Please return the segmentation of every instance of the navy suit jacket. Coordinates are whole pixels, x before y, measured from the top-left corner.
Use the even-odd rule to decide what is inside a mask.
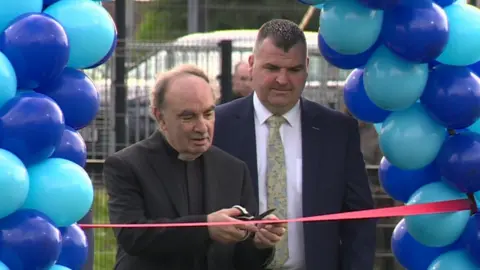
[[[340,112],[329,109],[311,101],[301,98],[301,105],[303,172],[303,217],[358,210],[373,209],[374,205],[370,188],[360,147],[360,138],[358,128],[358,121]],[[308,222],[304,223],[304,238],[306,270],[370,270],[374,268],[376,225],[376,220],[354,220],[356,221]],[[258,181],[253,99],[252,95],[218,106],[216,110],[216,116],[214,144],[218,147],[242,160],[247,163],[256,192],[258,197]]]

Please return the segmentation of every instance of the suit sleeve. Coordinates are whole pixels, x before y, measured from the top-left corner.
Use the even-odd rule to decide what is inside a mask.
[[[235,250],[234,261],[236,269],[241,270],[253,270],[264,269],[272,261],[274,254],[274,249],[257,249],[253,243],[253,234],[250,238],[243,242],[237,243]],[[252,215],[256,215],[258,212],[258,205],[252,184],[252,182],[248,168],[246,164],[244,164],[243,178],[243,186],[241,203]]]
[[[353,120],[349,123],[348,141],[345,167],[346,185],[347,185],[343,204],[343,212],[360,210],[373,209],[374,205],[368,177],[365,169],[365,165],[360,148],[360,136],[357,121]],[[369,270],[374,269],[374,262],[376,242],[376,220],[372,219],[367,219],[363,220],[344,221],[341,226],[341,260],[342,270]]]
[[[107,190],[109,197],[109,210],[110,222],[113,224],[142,224],[167,223],[207,222],[207,215],[188,216],[172,219],[163,218],[152,220],[146,218],[141,189],[139,184],[128,164],[118,157],[111,156],[105,161],[104,168],[104,177]],[[135,228],[115,228],[114,231],[117,241],[128,254],[134,256],[155,256],[176,253],[182,253],[202,250],[206,250],[211,242],[208,229],[207,227],[199,227],[193,228],[185,227],[183,228],[147,228],[143,229]]]

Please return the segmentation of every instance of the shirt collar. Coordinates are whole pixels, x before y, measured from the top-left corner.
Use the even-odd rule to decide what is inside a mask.
[[[261,102],[258,97],[256,93],[257,92],[254,92],[253,97],[253,103],[254,107],[255,117],[259,120],[260,124],[264,124],[269,117],[273,115]],[[290,126],[294,127],[299,124],[300,124],[300,101],[297,101],[297,102],[293,108],[283,115],[283,116],[287,121],[287,122]]]

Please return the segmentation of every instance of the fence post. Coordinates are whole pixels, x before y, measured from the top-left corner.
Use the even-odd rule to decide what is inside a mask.
[[[231,101],[233,97],[232,86],[232,40],[223,40],[218,43],[221,51],[221,72],[220,76],[221,96],[221,103],[225,103]]]

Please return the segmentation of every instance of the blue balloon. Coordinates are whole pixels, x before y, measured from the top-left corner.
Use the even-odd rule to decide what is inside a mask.
[[[401,1],[399,0],[358,0],[359,2],[368,7],[374,9],[378,9],[385,10],[393,8],[398,5]]]
[[[480,50],[477,49],[480,47],[480,10],[477,8],[468,4],[454,3],[444,8],[449,22],[449,40],[443,52],[436,60],[444,64],[458,66],[467,66],[480,61]]]
[[[435,163],[430,164],[422,168],[414,170],[404,170],[392,165],[384,156],[380,162],[379,171],[379,179],[382,186],[386,193],[392,197],[395,200],[403,202],[407,202],[413,193],[423,186],[427,184],[440,181],[441,177],[439,170],[436,168]]]
[[[59,1],[48,7],[44,12],[59,21],[67,33],[71,48],[70,57],[68,63],[68,67],[80,69],[91,67],[101,61],[110,51],[115,38],[115,23],[107,11],[102,7],[92,1]],[[83,22],[88,21],[88,23]]]
[[[392,252],[399,263],[404,267],[410,270],[426,270],[432,262],[440,255],[451,250],[459,249],[459,244],[457,242],[449,246],[437,248],[425,246],[418,242],[409,234],[405,223],[405,219],[402,219],[395,228],[393,232],[391,243]]]
[[[422,94],[428,79],[428,64],[419,64],[407,61],[391,52],[387,47],[380,46],[378,50],[374,53],[367,63],[364,70],[364,84],[367,95],[377,106],[385,110],[396,111],[406,109],[416,102]]]
[[[84,167],[86,163],[87,157],[87,152],[86,145],[81,135],[75,130],[70,127],[66,126],[60,143],[53,154],[52,154],[51,158],[60,158],[68,160],[73,162],[82,167]]]
[[[49,270],[75,270],[64,266],[56,264],[57,265],[55,265],[48,269]]]
[[[4,106],[0,108],[0,147],[11,152],[21,159],[24,164],[28,166],[45,159],[52,155],[61,140],[65,126],[63,114],[57,104],[50,98],[42,94],[25,92],[16,96],[7,102]]]
[[[413,8],[400,5],[391,10],[385,11],[384,16],[384,22],[381,35],[384,41],[385,46],[398,55],[407,60],[420,63],[427,63],[437,58],[445,48],[448,41],[449,33],[448,23],[446,15],[442,8],[432,2],[428,7]]]
[[[480,214],[477,213],[471,216],[463,234],[462,240],[466,250],[473,260],[480,264]]]
[[[6,102],[15,96],[17,87],[17,81],[15,71],[12,65],[8,59],[4,54],[0,52],[0,107],[4,105]]]
[[[344,98],[345,104],[348,109],[354,117],[362,121],[367,122],[374,123],[383,122],[386,118],[391,112],[379,108],[374,104],[371,101],[366,94],[363,84],[363,69],[355,69],[348,77],[344,89]]]
[[[59,227],[65,227],[73,224],[85,216],[91,207],[93,202],[93,188],[92,183],[88,175],[83,168],[72,162],[64,159],[55,158],[51,158],[36,164],[28,168],[30,179],[30,191],[23,207],[40,211],[46,214]]]
[[[430,247],[442,247],[450,245],[457,241],[461,236],[468,222],[470,214],[470,210],[466,210],[449,213],[428,214],[409,216],[405,217],[406,226],[409,233],[415,240],[424,245]],[[466,199],[469,197],[443,182],[434,182],[420,187],[411,197],[406,205],[413,205],[425,203],[438,202],[452,200]]]
[[[428,116],[421,104],[416,103],[408,109],[402,111],[394,112],[388,117],[383,124],[379,137],[380,148],[389,162],[400,169],[411,170],[423,168],[434,161],[446,137],[446,129],[437,123]]]
[[[27,197],[29,189],[29,178],[27,170],[21,160],[9,151],[0,148],[0,186],[2,187],[0,190],[0,198],[3,198],[0,204],[0,218],[3,218],[13,213],[22,207]]]
[[[323,37],[319,33],[318,38],[318,44],[321,54],[326,61],[340,69],[352,69],[360,67],[365,65],[373,53],[377,49],[379,42],[364,52],[359,54],[353,55],[344,55],[338,53],[327,45]]]
[[[325,0],[298,0],[300,3],[308,5],[318,5],[323,4],[327,1]]]
[[[72,270],[81,270],[83,266],[87,260],[88,254],[88,246],[87,239],[83,230],[76,224],[72,224],[71,226],[59,228],[62,235],[62,249],[58,260],[56,264],[67,267]]]
[[[63,27],[55,20],[49,16],[41,13],[32,13],[23,15],[17,18],[8,29],[5,30],[0,37],[0,49],[10,61],[15,71],[17,78],[17,87],[22,88],[33,89],[57,77],[66,66],[68,61],[70,52],[69,41]]]
[[[52,98],[61,108],[64,116],[66,125],[78,130],[87,126],[95,118],[100,106],[100,101],[99,94],[96,89],[94,84],[86,74],[78,70],[70,68],[66,68],[59,76],[57,79],[34,90]]]
[[[480,270],[480,265],[475,263],[471,257],[467,253],[465,250],[453,250],[455,251],[450,251],[441,255],[429,266],[428,270],[450,270],[457,269]]]
[[[45,215],[37,211],[29,209],[22,209],[0,220],[0,233],[3,237],[0,237],[0,260],[11,269],[47,269],[53,265],[59,256],[61,248],[61,236],[60,232]]]
[[[332,0],[325,3],[320,16],[320,33],[328,46],[339,54],[350,55],[355,55],[363,53],[373,46],[377,41],[381,30],[383,18],[383,11],[370,9],[355,1]]]
[[[428,81],[421,98],[422,103],[429,113],[431,117],[449,129],[463,129],[475,123],[480,118],[480,78],[472,72],[467,67],[460,67],[443,65],[439,65],[432,70],[429,75]]]
[[[0,32],[4,31],[8,27],[10,26],[13,20],[22,15],[26,13],[38,12],[42,12],[42,5],[44,0],[23,0],[21,1],[0,1]]]
[[[447,6],[450,5],[456,1],[457,0],[434,0],[434,2],[438,5],[442,7],[442,8]]]
[[[459,190],[463,192],[475,192],[480,190],[480,172],[478,169],[480,166],[480,134],[472,132],[464,132],[451,136],[446,140],[438,154],[436,162],[441,174],[445,179]]]

